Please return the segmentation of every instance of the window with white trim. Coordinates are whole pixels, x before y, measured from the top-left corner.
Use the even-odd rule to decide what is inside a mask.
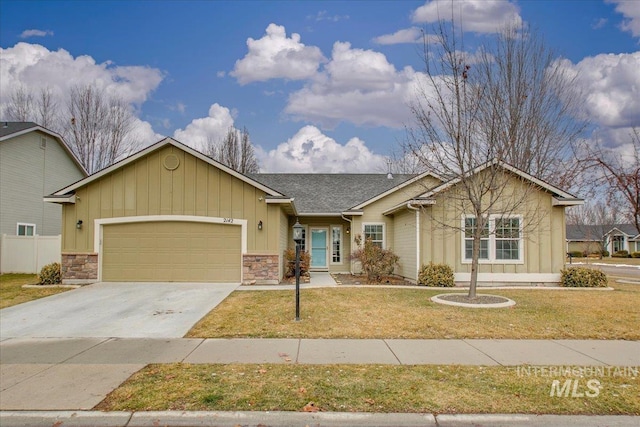
[[[331,264],[338,264],[342,263],[342,226],[332,226],[331,230],[332,236],[332,243]]]
[[[474,241],[473,240],[473,235],[475,232],[477,226],[475,217],[465,217],[464,222],[464,258],[470,260],[472,259]],[[489,260],[489,223],[487,222],[481,235],[480,250],[479,259],[485,260]]]
[[[36,226],[35,224],[23,223],[17,223],[17,227],[16,234],[19,236],[34,236],[36,231]]]
[[[364,224],[364,228],[363,232],[365,240],[370,239],[374,245],[381,247],[379,248],[384,248],[384,224],[380,223],[378,224]]]
[[[523,263],[523,246],[522,217],[518,215],[503,216],[499,215],[491,215],[488,220],[482,234],[479,261],[482,263],[494,263],[498,264],[519,263]],[[464,216],[463,221],[464,232],[463,235],[463,263],[471,263],[473,247],[473,232],[475,231],[476,219],[474,216]]]

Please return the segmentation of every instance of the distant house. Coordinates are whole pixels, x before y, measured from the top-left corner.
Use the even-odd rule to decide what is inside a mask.
[[[62,208],[58,205],[43,202],[43,197],[60,188],[87,176],[86,171],[65,143],[60,135],[33,122],[0,122],[0,234],[11,236],[31,236],[36,235],[47,236],[60,235],[62,230]]]
[[[607,239],[607,250],[612,254],[613,254],[619,251],[626,251],[632,253],[640,250],[640,236],[634,224],[618,224],[606,233]]]
[[[567,226],[566,230],[567,242],[567,252],[581,252],[585,254],[595,254],[604,250],[610,254],[625,250],[631,253],[640,251],[640,235],[633,224],[597,225],[591,225],[573,224]]]
[[[281,280],[285,264],[284,251],[294,247],[291,228],[297,220],[305,229],[303,247],[310,255],[311,271],[357,272],[357,266],[349,257],[361,236],[398,254],[401,262],[395,273],[415,282],[421,266],[432,262],[448,264],[454,269],[456,282],[468,283],[471,270],[470,256],[473,243],[467,236],[475,223],[475,217],[456,208],[451,199],[460,188],[458,180],[446,181],[428,172],[420,175],[354,174],[268,174],[243,175],[171,138],[167,138],[123,160],[73,184],[68,184],[45,199],[63,205],[62,261],[64,281],[163,282],[193,282],[276,283]],[[571,195],[508,165],[500,164],[505,174],[505,184],[513,193],[527,184],[532,190],[529,201],[506,217],[491,214],[488,227],[493,233],[482,238],[479,283],[488,285],[501,283],[523,284],[558,283],[565,260],[565,207],[583,203]],[[471,175],[481,174],[490,166],[483,166]],[[535,224],[535,228],[524,228],[527,222]]]

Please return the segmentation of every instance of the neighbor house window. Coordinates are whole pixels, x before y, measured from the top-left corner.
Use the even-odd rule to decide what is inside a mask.
[[[34,236],[35,234],[36,228],[36,224],[18,223],[17,226],[17,235],[20,236]]]
[[[522,216],[505,216],[493,215],[488,218],[482,233],[479,260],[486,263],[520,263],[523,261]],[[470,262],[472,258],[473,248],[473,235],[476,225],[476,218],[472,216],[466,216],[463,220],[464,231],[463,236],[463,254],[464,258],[463,262]]]
[[[364,236],[365,240],[370,239],[374,245],[384,248],[384,224],[364,224]]]
[[[338,264],[342,262],[342,226],[332,226],[332,263]]]

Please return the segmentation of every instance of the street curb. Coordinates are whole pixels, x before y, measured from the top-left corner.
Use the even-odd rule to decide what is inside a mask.
[[[512,414],[441,414],[393,413],[287,412],[269,411],[263,412],[189,411],[111,412],[89,411],[0,411],[0,424],[4,427],[33,427],[58,425],[68,427],[82,426],[147,427],[153,426],[180,427],[188,426],[193,427],[206,426],[210,427],[263,426],[298,426],[311,425],[318,427],[388,427],[396,426],[417,427],[433,426],[454,427],[489,426],[496,427],[519,426],[624,427],[638,426],[640,417],[619,415],[607,416]]]

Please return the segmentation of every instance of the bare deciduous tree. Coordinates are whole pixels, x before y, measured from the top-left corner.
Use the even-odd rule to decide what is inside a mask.
[[[43,88],[35,95],[24,86],[18,86],[11,94],[6,110],[7,118],[12,121],[19,121],[23,122],[32,121],[44,127],[55,131],[59,131],[59,123],[57,115],[57,103],[50,88]]]
[[[507,26],[500,34],[495,44],[483,50],[478,64],[473,67],[478,69],[469,72],[478,73],[478,83],[486,87],[481,102],[481,119],[496,122],[490,126],[491,133],[486,136],[502,151],[504,161],[517,168],[561,188],[570,188],[576,185],[581,168],[574,159],[574,146],[586,128],[586,123],[578,119],[580,106],[580,95],[574,82],[575,78],[568,75],[558,58],[537,33],[525,31],[523,27]]]
[[[121,98],[110,96],[95,86],[89,85],[87,86],[75,87],[71,89],[67,106],[67,114],[68,120],[64,123],[63,135],[72,150],[89,173],[93,173],[108,166],[129,154],[134,146],[133,133],[134,117],[127,104]]]
[[[433,46],[425,42],[425,79],[412,106],[415,125],[409,128],[405,150],[419,159],[424,169],[451,180],[456,186],[447,193],[447,202],[453,207],[451,216],[447,219],[431,217],[442,226],[454,229],[466,236],[471,245],[471,268],[469,298],[475,298],[480,254],[489,234],[508,233],[516,226],[521,230],[533,229],[540,224],[545,211],[531,204],[531,194],[539,188],[514,174],[510,164],[527,173],[542,175],[555,182],[547,169],[559,170],[555,162],[565,156],[569,146],[559,137],[575,137],[581,127],[571,125],[570,108],[564,107],[557,85],[564,81],[553,73],[546,71],[553,63],[543,44],[537,40],[535,34],[518,34],[510,28],[497,40],[495,46],[481,51],[479,65],[470,63],[463,51],[462,37],[455,28],[441,23],[437,29],[438,40]],[[520,217],[519,224],[510,221],[515,217]]]
[[[258,162],[255,156],[254,148],[250,141],[249,134],[246,128],[241,131],[239,131],[232,126],[228,130],[227,134],[221,142],[208,141],[207,155],[235,170],[244,174],[260,172]]]
[[[629,134],[629,144],[625,147],[621,147],[617,149],[608,149],[599,144],[586,148],[586,153],[583,157],[582,164],[589,168],[595,169],[601,174],[600,182],[611,199],[622,208],[623,213],[627,219],[635,225],[637,230],[640,230],[640,129],[634,127]]]

